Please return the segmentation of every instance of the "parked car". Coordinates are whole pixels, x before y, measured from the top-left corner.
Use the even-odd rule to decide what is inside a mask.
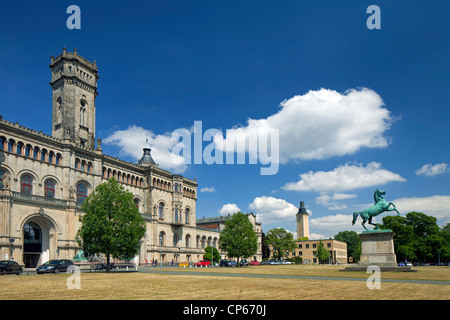
[[[41,265],[36,268],[36,272],[39,274],[48,273],[53,273],[66,272],[69,267],[73,265],[73,261],[66,259],[54,259],[48,261]]]
[[[249,264],[247,260],[245,259],[241,260],[240,261],[240,266],[248,266]]]
[[[292,264],[290,261],[286,260],[280,260],[280,263],[283,264]]]
[[[412,263],[410,262],[406,262],[406,266],[412,266]]]
[[[194,264],[194,267],[203,267],[210,266],[211,264],[211,262],[207,260],[203,260],[201,261],[200,261]]]
[[[16,261],[8,260],[4,260],[0,261],[0,275],[5,275],[9,273],[15,274],[19,275],[23,270],[21,265],[19,265]]]
[[[269,264],[269,260],[264,260],[259,264],[262,265],[268,265]]]
[[[269,259],[269,265],[278,265],[282,263],[278,260],[271,259],[270,261]]]
[[[228,262],[228,266],[231,267],[237,267],[237,262],[232,260],[231,260],[229,261]]]
[[[399,262],[398,265],[400,267],[404,267],[405,266],[404,262]]]
[[[250,262],[251,266],[260,265],[260,263],[259,262],[255,260],[256,261],[252,261]]]
[[[219,266],[222,267],[228,267],[228,260],[224,259],[222,259],[221,261],[220,259],[220,263]]]

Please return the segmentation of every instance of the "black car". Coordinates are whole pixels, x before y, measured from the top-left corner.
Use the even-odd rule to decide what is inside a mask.
[[[220,261],[220,262],[219,266],[222,267],[227,267],[229,266],[228,261],[229,260],[223,259],[221,260]]]
[[[66,259],[53,259],[55,260],[50,260],[41,265],[37,268],[36,267],[36,271],[38,274],[49,273],[53,273],[66,272],[69,267],[73,265],[73,261]]]
[[[17,262],[10,260],[3,260],[1,261],[0,262],[0,273],[1,275],[5,275],[9,273],[15,274],[19,275],[23,271],[22,266],[17,263]]]

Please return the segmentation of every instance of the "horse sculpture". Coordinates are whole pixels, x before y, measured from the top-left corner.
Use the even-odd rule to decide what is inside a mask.
[[[380,228],[374,223],[372,223],[372,218],[386,211],[396,211],[399,217],[400,215],[395,206],[392,202],[387,203],[382,196],[387,192],[377,189],[376,189],[374,194],[374,198],[375,204],[372,206],[364,210],[359,212],[357,211],[353,213],[353,218],[352,225],[354,225],[359,214],[363,220],[362,225],[364,229],[368,230],[365,225],[368,220],[368,223],[376,227],[372,230],[377,230]],[[392,204],[393,208],[389,208]]]

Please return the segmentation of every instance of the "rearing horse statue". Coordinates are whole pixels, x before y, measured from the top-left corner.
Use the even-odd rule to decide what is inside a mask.
[[[374,194],[374,198],[375,204],[372,206],[362,211],[358,212],[357,211],[353,213],[353,218],[352,225],[354,225],[359,214],[363,220],[362,225],[367,231],[365,224],[368,220],[368,223],[375,226],[374,231],[380,228],[374,223],[372,223],[372,218],[386,211],[396,211],[399,217],[400,215],[395,206],[392,202],[387,203],[382,196],[387,192],[382,190],[376,189]],[[389,208],[392,204],[393,208]]]

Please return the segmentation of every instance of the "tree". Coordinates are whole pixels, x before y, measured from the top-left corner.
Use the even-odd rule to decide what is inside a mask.
[[[294,251],[296,247],[296,243],[294,241],[292,233],[289,232],[282,228],[276,228],[269,230],[267,234],[265,239],[266,245],[271,245],[274,252],[274,257],[277,259],[281,259],[285,256]]]
[[[256,253],[258,248],[257,237],[252,224],[244,213],[240,212],[240,211],[232,215],[231,219],[226,220],[224,229],[220,235],[220,248],[227,253],[228,257],[237,258],[237,265],[239,265],[239,258],[247,258]]]
[[[322,239],[321,241],[320,239],[318,246],[317,247],[316,253],[313,255],[318,259],[319,263],[322,261],[327,260],[330,256],[330,252],[324,248]]]
[[[342,231],[336,235],[335,234],[334,239],[340,241],[347,243],[347,256],[353,258],[353,261],[358,261],[360,260],[361,250],[361,239],[358,234],[354,231]]]
[[[207,246],[205,249],[204,259],[209,261],[213,262],[211,258],[211,250],[212,252],[212,257],[214,260],[215,261],[219,261],[220,259],[220,255],[219,251],[215,248],[211,246]]]
[[[77,234],[77,241],[84,250],[92,254],[105,254],[107,257],[107,269],[109,272],[110,262],[110,256],[120,259],[131,259],[138,253],[140,242],[145,232],[145,223],[138,211],[133,200],[133,194],[127,191],[113,178],[112,178],[96,187],[95,191],[83,202],[82,210],[86,213],[79,218],[82,225]]]
[[[448,225],[441,229],[437,224],[437,218],[418,212],[409,212],[405,217],[391,216],[387,216],[383,218],[383,228],[387,228],[394,231],[394,247],[398,260],[403,260],[431,262],[437,262],[439,259],[446,260],[450,257],[450,235],[448,229]]]

